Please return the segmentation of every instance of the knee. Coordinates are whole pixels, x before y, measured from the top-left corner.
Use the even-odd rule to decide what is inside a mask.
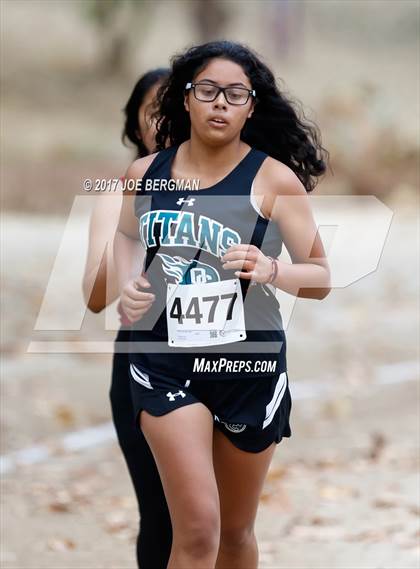
[[[239,524],[237,525],[222,527],[220,537],[220,547],[224,549],[231,550],[241,549],[246,545],[255,540],[254,527],[253,525],[243,525]]]
[[[220,520],[218,511],[214,508],[208,508],[188,517],[179,529],[179,533],[175,531],[174,541],[177,541],[181,549],[193,557],[197,557],[217,551],[219,546],[220,530]]]

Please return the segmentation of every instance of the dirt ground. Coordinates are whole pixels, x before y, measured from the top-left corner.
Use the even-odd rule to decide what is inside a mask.
[[[284,440],[278,447],[265,487],[260,506],[257,524],[261,568],[377,568],[402,569],[418,567],[419,525],[417,431],[414,419],[413,386],[408,383],[385,389],[373,388],[369,397],[353,397],[347,403],[354,408],[353,416],[339,419],[325,416],[320,407],[309,401],[296,403],[293,420],[293,438]],[[115,443],[81,452],[67,453],[32,467],[22,467],[2,480],[2,511],[8,522],[3,529],[2,568],[135,568],[134,545],[136,533],[137,513],[129,480],[119,451]],[[393,411],[396,406],[403,412],[397,418]],[[375,415],[370,409],[375,399]]]

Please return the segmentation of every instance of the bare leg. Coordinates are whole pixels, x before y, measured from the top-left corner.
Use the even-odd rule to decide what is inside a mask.
[[[200,403],[195,403],[177,409],[160,417],[155,417],[142,410],[140,417],[140,424],[154,456],[161,478],[171,516],[173,531],[173,542],[168,569],[211,569],[215,567],[220,535],[220,516],[218,490],[214,473],[212,452],[213,418],[208,409]]]
[[[225,435],[215,428],[214,433],[214,466],[219,490],[221,514],[221,530],[220,545],[216,565],[216,569],[258,569],[258,550],[254,530],[254,526],[259,500],[263,485],[275,448],[275,443],[260,453],[244,452],[233,445]]]

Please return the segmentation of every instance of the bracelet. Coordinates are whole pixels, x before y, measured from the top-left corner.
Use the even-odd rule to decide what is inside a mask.
[[[272,272],[271,272],[269,280],[268,279],[267,284],[269,284],[273,282],[276,278],[278,273],[278,266],[276,262],[271,256],[266,256],[271,260],[272,264]]]

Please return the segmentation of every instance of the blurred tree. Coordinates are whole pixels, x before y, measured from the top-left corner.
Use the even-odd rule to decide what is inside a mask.
[[[266,13],[266,23],[267,32],[266,36],[275,57],[285,60],[296,56],[297,52],[300,52],[303,46],[304,36],[304,31],[305,3],[301,0],[282,0],[267,4]]]
[[[145,28],[152,14],[152,7],[158,0],[153,3],[148,1],[138,0],[90,0],[82,4],[85,15],[95,26],[98,34],[100,55],[97,68],[100,73],[106,76],[112,76],[124,73],[130,56],[128,48],[130,43],[130,23],[137,22],[141,28]]]
[[[193,0],[193,6],[194,10],[193,13],[199,35],[199,42],[205,42],[220,39],[224,34],[225,25],[227,20],[227,15],[226,2],[219,0]]]
[[[99,46],[99,54],[97,65],[98,72],[105,76],[113,76],[123,74],[125,70],[129,71],[129,59],[130,31],[135,23],[138,33],[138,37],[142,36],[141,31],[147,28],[151,21],[158,0],[153,1],[147,0],[90,0],[81,4],[84,14],[93,24],[97,31]],[[219,39],[223,37],[228,16],[226,3],[222,0],[193,0],[190,4],[195,25],[199,37],[198,41],[203,42]],[[179,2],[179,9],[184,8],[184,2]]]

